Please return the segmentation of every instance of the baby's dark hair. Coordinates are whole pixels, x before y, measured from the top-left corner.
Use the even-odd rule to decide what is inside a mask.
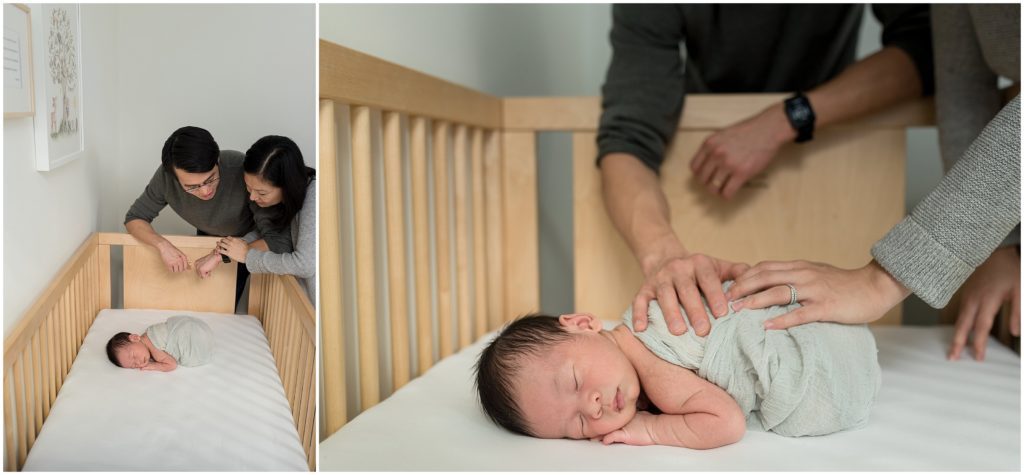
[[[110,361],[116,366],[123,367],[119,362],[117,356],[116,351],[130,343],[130,333],[126,332],[120,332],[111,337],[107,344],[106,349],[107,355]]]
[[[574,336],[561,326],[557,317],[539,314],[531,314],[519,318],[506,325],[497,336],[481,353],[475,367],[476,385],[481,404],[486,415],[497,424],[512,432],[529,436],[535,436],[527,425],[521,410],[514,398],[515,390],[515,379],[522,367],[525,356],[540,356],[557,344],[569,340]]]

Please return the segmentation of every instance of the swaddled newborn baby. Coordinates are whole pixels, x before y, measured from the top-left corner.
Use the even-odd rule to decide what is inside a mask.
[[[165,322],[152,325],[141,335],[120,332],[112,337],[107,343],[107,355],[111,362],[119,367],[143,370],[164,371],[172,371],[179,365],[190,367],[204,364],[209,361],[213,351],[213,339],[212,332],[206,323],[194,317],[186,316],[172,316]]]
[[[586,313],[557,316],[532,315],[510,323],[482,353],[477,364],[477,388],[484,411],[492,420],[511,431],[540,438],[600,439],[605,443],[621,442],[633,445],[669,445],[696,448],[710,448],[737,442],[745,432],[747,415],[754,414],[765,429],[787,436],[821,435],[864,425],[881,382],[874,340],[867,327],[815,322],[786,330],[764,330],[762,322],[798,306],[743,309],[712,322],[712,331],[704,338],[689,332],[680,336],[669,334],[656,301],[650,304],[648,329],[635,335],[630,329],[631,310],[622,317],[626,323],[606,332],[597,318]]]

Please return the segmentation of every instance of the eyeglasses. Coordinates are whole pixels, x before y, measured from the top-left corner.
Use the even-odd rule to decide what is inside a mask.
[[[215,183],[219,180],[219,173],[216,172],[199,185],[192,185],[183,187],[184,191],[191,194],[195,194],[199,190],[203,188],[211,185]]]

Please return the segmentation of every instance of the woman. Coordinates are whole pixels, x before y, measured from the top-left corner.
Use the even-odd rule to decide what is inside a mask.
[[[958,360],[971,330],[975,359],[984,360],[985,347],[995,314],[1006,300],[1011,304],[1010,333],[1020,335],[1020,276],[1019,234],[1009,232],[1020,224],[1020,94],[1001,107],[996,78],[997,74],[1020,82],[1020,5],[1002,4],[998,5],[937,5],[932,8],[936,67],[936,99],[943,157],[958,159],[937,187],[907,217],[872,247],[873,260],[863,268],[845,271],[826,264],[802,262],[769,262],[756,265],[739,277],[726,296],[731,299],[745,297],[732,308],[759,308],[798,300],[803,307],[766,323],[766,327],[782,329],[812,321],[866,323],[877,319],[912,292],[934,307],[944,307],[956,289],[963,284],[956,334],[947,357]]]
[[[267,136],[258,140],[246,153],[243,165],[243,176],[250,199],[258,206],[271,211],[271,225],[282,230],[288,228],[294,245],[294,251],[289,253],[275,253],[256,245],[246,244],[260,238],[256,233],[251,233],[244,238],[225,237],[218,244],[218,252],[245,265],[251,273],[289,274],[298,277],[315,307],[316,231],[316,212],[315,169],[306,166],[298,147],[292,140],[281,136]]]

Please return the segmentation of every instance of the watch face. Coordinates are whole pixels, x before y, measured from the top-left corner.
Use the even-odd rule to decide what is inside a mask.
[[[794,105],[791,111],[792,118],[796,121],[801,122],[805,121],[809,119],[810,113],[809,109],[803,104],[794,104]]]

